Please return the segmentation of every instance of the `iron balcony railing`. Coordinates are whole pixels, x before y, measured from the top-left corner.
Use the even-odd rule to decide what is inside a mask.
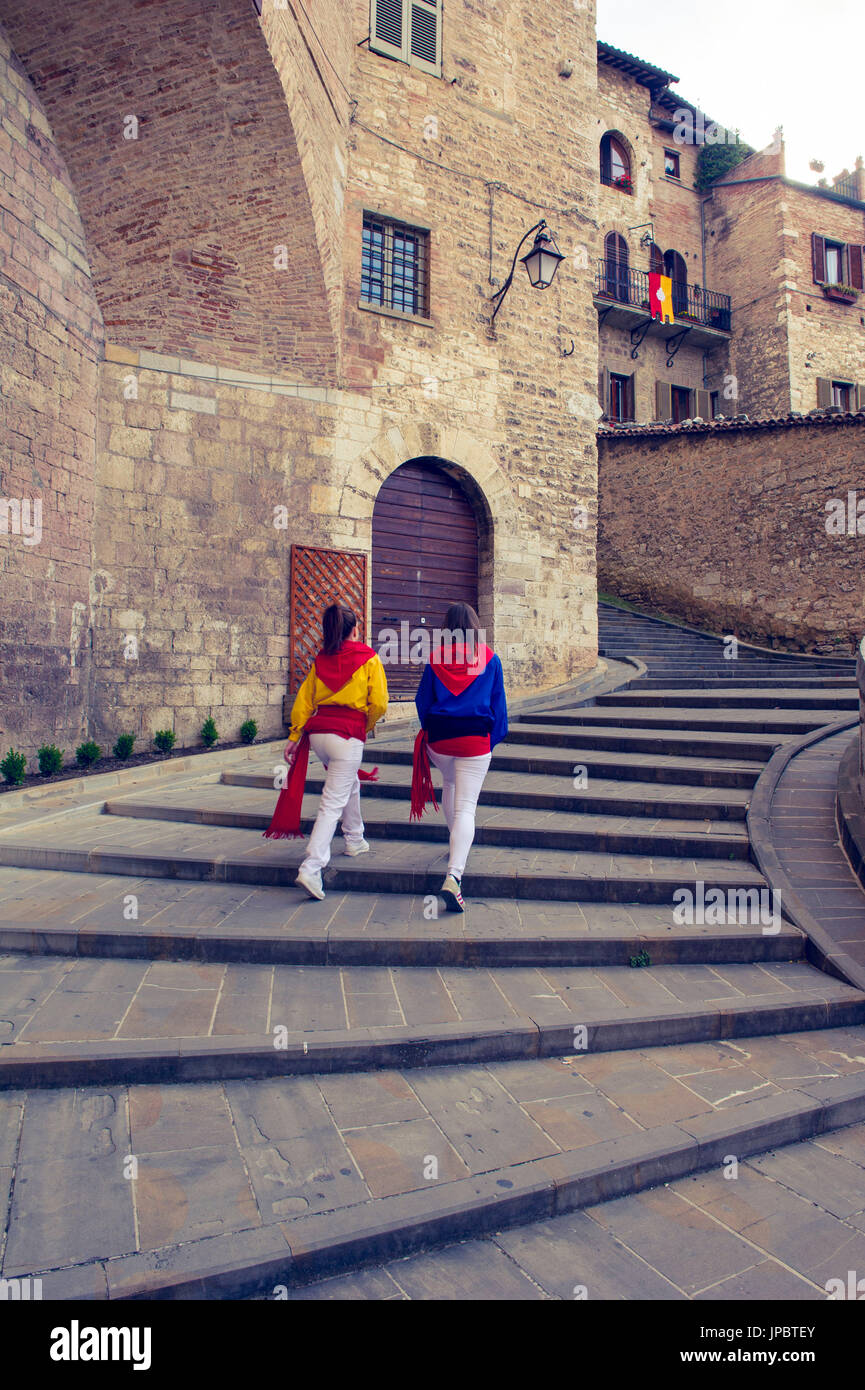
[[[703,289],[699,286],[672,280],[673,310],[676,321],[684,326],[691,323],[727,333],[731,333],[731,296]],[[638,270],[602,259],[597,265],[595,287],[596,296],[640,309],[650,311],[649,286],[649,272]]]

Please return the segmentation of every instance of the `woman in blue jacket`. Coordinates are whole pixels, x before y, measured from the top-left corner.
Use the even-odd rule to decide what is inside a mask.
[[[420,819],[428,801],[437,809],[429,761],[439,768],[443,780],[442,801],[450,836],[448,870],[441,891],[449,911],[465,911],[460,884],[474,836],[476,806],[491,759],[492,749],[508,734],[507,713],[502,667],[499,657],[480,640],[480,621],[473,607],[461,602],[450,606],[445,617],[442,645],[432,652],[414,699],[422,726],[415,743],[410,819]]]

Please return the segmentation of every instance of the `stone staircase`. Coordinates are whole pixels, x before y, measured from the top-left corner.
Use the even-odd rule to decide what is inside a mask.
[[[746,816],[757,781],[778,749],[824,726],[843,727],[858,708],[852,661],[791,657],[744,647],[728,662],[722,641],[601,605],[601,651],[610,658],[639,657],[648,674],[588,702],[517,712],[485,785],[465,887],[467,916],[449,916],[436,896],[446,861],[442,816],[408,823],[410,735],[396,735],[367,749],[381,779],[363,792],[366,832],[375,853],[354,861],[334,852],[324,903],[311,903],[292,886],[303,844],[262,839],[273,808],[277,746],[220,773],[188,774],[23,822],[0,833],[0,1025],[0,1179],[7,1167],[13,1194],[2,1252],[2,1274],[43,1274],[47,1297],[240,1296],[305,1285],[340,1270],[382,1265],[368,1289],[391,1290],[391,1259],[513,1226],[530,1243],[534,1222],[563,1220],[578,1246],[576,1216],[645,1189],[710,1170],[727,1153],[751,1155],[865,1121],[865,992],[819,969],[807,936],[781,913],[765,914],[771,888],[754,861]],[[682,896],[702,904],[720,893],[737,911],[682,920]],[[790,1260],[766,1248],[767,1287],[787,1287]],[[84,1225],[77,1194],[85,1178],[99,1195],[101,1217]],[[303,821],[310,826],[320,785],[312,765]],[[138,1156],[139,1179],[125,1180],[116,1155]],[[447,1260],[498,1260],[485,1249]],[[632,1261],[633,1297],[648,1296]],[[795,1275],[816,1298],[813,1271]]]

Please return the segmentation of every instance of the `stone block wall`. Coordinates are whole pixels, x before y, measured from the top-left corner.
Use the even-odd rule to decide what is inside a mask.
[[[70,177],[39,99],[0,28],[0,633],[0,751],[14,744],[31,754],[40,743],[77,741],[86,729],[90,672],[90,552],[94,496],[97,373],[103,338],[102,320],[92,284],[83,230]]]
[[[814,652],[855,652],[865,623],[865,414],[772,424],[696,426],[602,434],[599,440],[599,531],[598,580],[601,590],[718,632]],[[843,507],[844,529],[837,524]]]

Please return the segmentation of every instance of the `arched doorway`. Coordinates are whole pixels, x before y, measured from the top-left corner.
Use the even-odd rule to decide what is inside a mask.
[[[406,645],[413,630],[440,628],[448,604],[461,599],[479,610],[479,528],[473,504],[463,486],[434,460],[420,459],[403,464],[385,481],[376,499],[372,522],[372,617],[371,644],[378,650],[386,639],[381,635],[394,630],[401,635],[399,661],[386,660],[389,689],[394,697],[414,695],[423,665],[410,661]]]

